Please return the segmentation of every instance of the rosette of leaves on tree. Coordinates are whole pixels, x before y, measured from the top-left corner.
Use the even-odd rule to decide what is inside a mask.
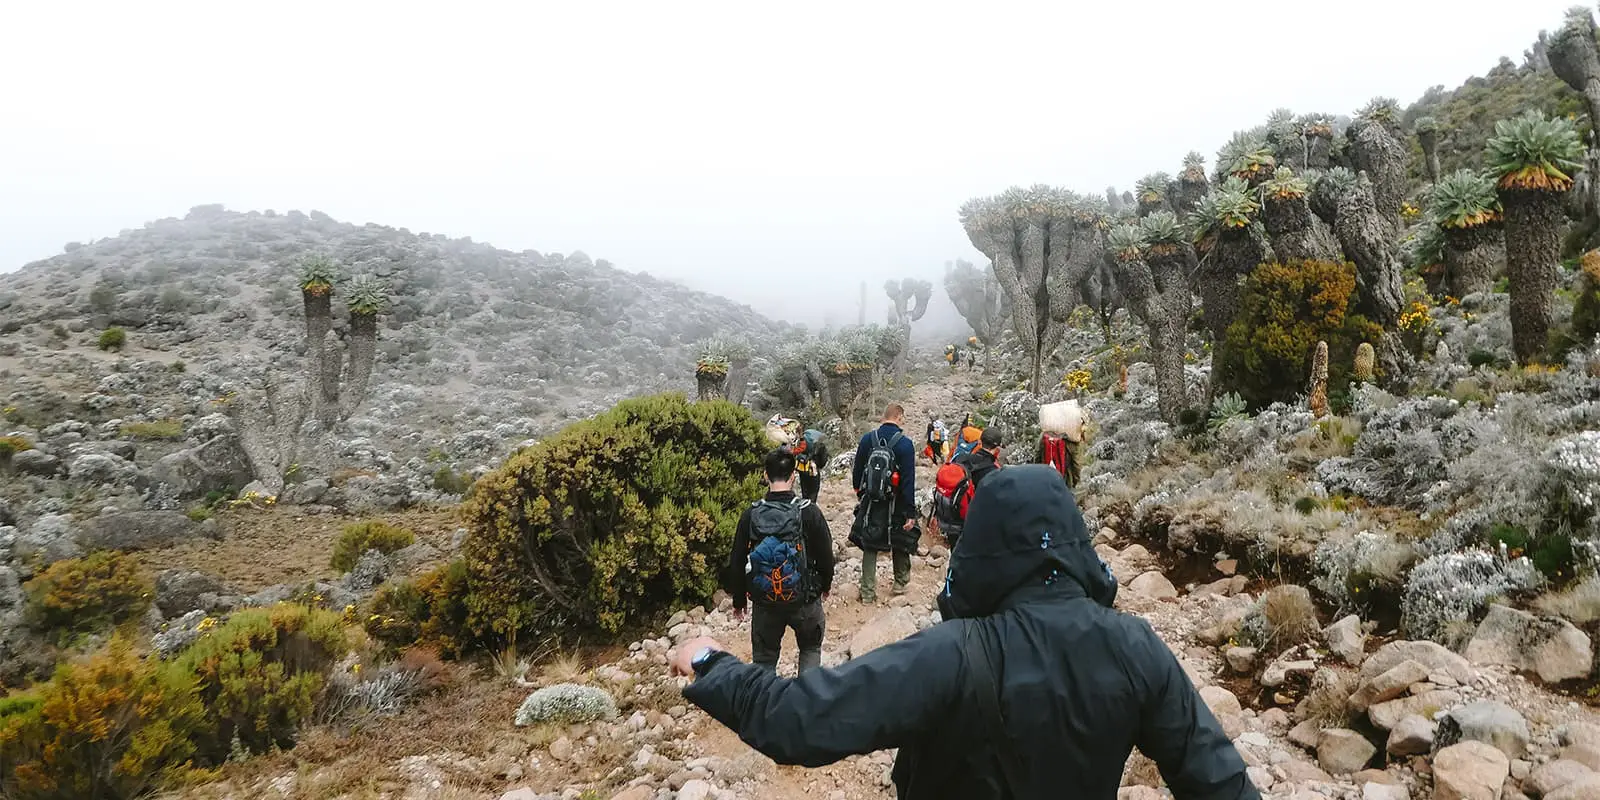
[[[1204,156],[1197,151],[1191,151],[1184,157],[1179,175],[1169,188],[1170,200],[1173,212],[1183,215],[1193,212],[1197,208],[1199,203],[1210,191],[1210,185],[1206,175]]]
[[[1439,179],[1430,194],[1427,216],[1439,245],[1438,254],[1444,267],[1442,287],[1449,295],[1459,299],[1467,295],[1489,290],[1504,267],[1505,256],[1501,204],[1496,192],[1494,179],[1477,171],[1462,169]],[[1428,248],[1420,255],[1434,255]]]
[[[1311,210],[1308,198],[1309,184],[1288,167],[1278,166],[1271,179],[1261,186],[1260,193],[1262,200],[1262,221],[1277,258],[1288,260],[1330,260],[1338,257],[1337,245],[1332,234]]]
[[[1135,185],[1135,196],[1138,202],[1138,215],[1143,217],[1160,210],[1171,210],[1167,200],[1169,187],[1172,182],[1171,176],[1164,172],[1156,172],[1139,179]]]
[[[711,339],[702,343],[696,365],[696,373],[698,398],[703,401],[725,396],[730,360],[726,343],[719,339]]]
[[[851,389],[850,364],[849,354],[845,343],[838,339],[827,339],[820,344],[817,351],[818,361],[826,380],[826,406],[837,416],[842,419],[847,418],[850,410]]]
[[[1217,169],[1221,180],[1231,177],[1238,179],[1253,188],[1270,178],[1276,166],[1276,158],[1266,140],[1266,130],[1260,130],[1236,132],[1231,140],[1218,151]]]

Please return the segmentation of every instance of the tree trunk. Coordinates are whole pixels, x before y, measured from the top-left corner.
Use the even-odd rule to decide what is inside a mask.
[[[330,330],[324,337],[321,356],[320,395],[317,411],[317,418],[324,431],[331,431],[337,422],[340,411],[340,387],[344,361],[344,356],[335,333]]]
[[[315,402],[314,417],[321,420],[323,416],[323,398],[327,395],[323,388],[327,354],[325,340],[332,327],[331,304],[331,290],[315,293],[302,290],[305,316],[307,372],[309,391]],[[337,403],[337,386],[333,395]]]
[[[1432,184],[1437,184],[1440,178],[1441,169],[1437,151],[1437,134],[1433,132],[1418,132],[1418,138],[1424,157],[1424,167],[1428,181]]]
[[[1333,260],[1339,257],[1337,244],[1322,222],[1313,215],[1306,197],[1295,198],[1268,198],[1262,212],[1262,222],[1270,238],[1274,255],[1280,260]]]
[[[1332,147],[1331,135],[1327,136],[1313,134],[1306,136],[1306,169],[1312,169],[1325,170],[1330,166]]]
[[[1176,298],[1156,298],[1153,318],[1147,322],[1150,339],[1158,397],[1158,407],[1162,419],[1172,424],[1177,423],[1181,413],[1188,404],[1186,379],[1184,372],[1185,335],[1187,324],[1187,303],[1176,302]]]
[[[1460,299],[1472,294],[1490,291],[1496,278],[1504,271],[1505,250],[1502,225],[1487,224],[1466,228],[1445,228],[1443,254],[1445,266],[1445,290],[1450,296]]]
[[[1500,195],[1505,211],[1504,232],[1514,350],[1520,363],[1527,364],[1534,362],[1546,346],[1551,319],[1551,304],[1557,276],[1556,265],[1559,259],[1561,227],[1563,223],[1560,194],[1534,190],[1501,190]]]
[[[1375,123],[1361,124],[1352,143],[1352,154],[1358,170],[1366,173],[1372,184],[1375,207],[1391,225],[1397,225],[1406,191],[1406,165],[1408,160],[1405,148],[1393,137],[1385,126]]]
[[[1377,206],[1372,185],[1366,180],[1360,180],[1339,198],[1335,229],[1344,253],[1356,266],[1360,311],[1386,330],[1395,330],[1403,303],[1403,287],[1401,266],[1392,249],[1394,227],[1390,219]]]
[[[835,368],[829,368],[826,373],[827,389],[829,396],[829,406],[836,416],[843,420],[848,419],[850,410],[851,384],[849,371],[840,371]]]
[[[341,419],[348,419],[365,400],[375,356],[375,344],[377,332],[377,319],[375,315],[357,313],[350,316],[349,362],[340,395],[340,409]]]
[[[731,359],[727,376],[724,395],[729,401],[739,405],[743,404],[748,391],[749,377],[749,359]]]
[[[1219,235],[1209,253],[1201,259],[1199,274],[1203,316],[1215,347],[1225,340],[1227,328],[1236,316],[1240,302],[1240,280],[1249,272],[1272,257],[1249,229],[1227,231]]]
[[[697,389],[697,397],[699,401],[706,401],[725,398],[728,373],[702,372],[696,372]]]

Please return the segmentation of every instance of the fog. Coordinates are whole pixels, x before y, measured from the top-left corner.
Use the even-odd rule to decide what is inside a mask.
[[[934,318],[955,319],[942,290],[943,263],[959,257],[983,264],[958,225],[957,209],[967,198],[1039,181],[1096,193],[1159,169],[1173,172],[1191,148],[1211,156],[1233,131],[1260,123],[1274,107],[1348,114],[1381,93],[1408,104],[1432,84],[1454,87],[1558,25],[1570,0],[1533,0],[1478,13],[1457,2],[1349,0],[1336,7],[1244,0],[1226,3],[822,2],[796,6],[728,2],[332,3],[69,2],[9,4],[0,59],[0,271],[209,202],[235,209],[321,210],[337,218],[475,238],[510,250],[575,251],[745,301],[768,314],[800,322],[855,321],[861,280],[869,282],[869,320],[884,319],[883,279],[915,275],[936,282]]]

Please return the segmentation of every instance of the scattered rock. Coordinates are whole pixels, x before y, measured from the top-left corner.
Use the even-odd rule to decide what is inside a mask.
[[[1436,726],[1434,722],[1418,715],[1410,715],[1401,719],[1390,732],[1386,745],[1386,750],[1389,754],[1399,756],[1424,755],[1432,751],[1434,746]]]
[[[1459,684],[1471,684],[1478,675],[1466,659],[1431,641],[1396,641],[1386,644],[1366,658],[1360,669],[1360,676],[1364,679],[1372,678],[1407,660],[1417,661],[1428,668],[1430,674],[1447,674]]]
[[[1341,618],[1324,629],[1322,633],[1330,651],[1343,660],[1353,666],[1360,666],[1365,658],[1364,650],[1367,636],[1362,626],[1360,617],[1353,614]]]
[[[1215,567],[1220,574],[1227,577],[1232,577],[1237,573],[1238,567],[1238,561],[1235,559],[1225,559],[1216,562]]]
[[[353,592],[362,593],[372,590],[387,580],[392,571],[391,559],[376,549],[370,549],[361,554],[357,562],[343,578],[343,586]]]
[[[611,796],[611,800],[653,800],[655,793],[650,787],[642,785],[630,787]]]
[[[507,792],[501,795],[500,800],[541,800],[541,796],[532,789],[528,787],[523,787]]]
[[[1544,800],[1592,800],[1600,796],[1600,774],[1591,773],[1545,795]]]
[[[155,604],[165,618],[179,616],[196,609],[210,611],[218,597],[232,595],[233,591],[214,576],[194,570],[168,569],[158,574],[155,586]]]
[[[1509,772],[1509,759],[1501,750],[1479,741],[1467,741],[1443,748],[1436,756],[1432,765],[1435,784],[1434,800],[1498,800]]]
[[[1578,762],[1565,759],[1557,759],[1535,768],[1523,783],[1523,788],[1535,797],[1542,797],[1584,778],[1597,774],[1590,768]]]
[[[1593,659],[1590,637],[1565,620],[1553,617],[1544,618],[1502,605],[1493,605],[1468,644],[1464,655],[1474,665],[1505,665],[1536,673],[1546,684],[1590,676]]]
[[[150,467],[149,474],[153,481],[171,486],[182,500],[200,499],[213,491],[235,491],[254,480],[255,476],[248,457],[238,437],[229,434],[215,437],[197,447],[176,452],[163,457]]]
[[[1429,673],[1428,668],[1416,661],[1406,660],[1388,670],[1361,683],[1357,690],[1350,698],[1351,705],[1357,712],[1364,712],[1374,704],[1388,701],[1405,694],[1410,686],[1426,679]]]
[[[1305,720],[1292,727],[1287,735],[1290,741],[1308,750],[1315,749],[1320,738],[1321,728],[1314,722],[1310,720]]]
[[[16,534],[12,547],[14,559],[21,563],[41,562],[44,566],[57,561],[83,556],[84,551],[79,530],[70,517],[64,514],[45,514]],[[31,451],[22,451],[18,456]]]
[[[1178,597],[1178,593],[1175,587],[1165,575],[1158,571],[1148,571],[1133,579],[1127,588],[1136,594],[1154,600],[1172,599]]]
[[[856,658],[872,650],[908,637],[917,631],[916,619],[908,608],[897,608],[879,614],[862,626],[851,638],[847,653],[849,658]]]
[[[1440,722],[1436,737],[1439,747],[1448,747],[1462,741],[1477,741],[1495,746],[1509,758],[1518,758],[1526,752],[1530,736],[1527,722],[1519,712],[1502,702],[1491,700],[1478,700],[1450,710]]]
[[[573,754],[573,745],[571,741],[568,737],[563,736],[558,738],[549,745],[548,751],[550,756],[557,761],[565,762],[571,759]]]
[[[1377,782],[1368,782],[1362,785],[1361,800],[1411,800],[1410,791],[1403,785],[1390,784]]]
[[[696,778],[685,783],[676,796],[675,800],[709,800],[714,794],[715,790],[710,783]]]
[[[12,468],[24,474],[46,477],[53,477],[61,472],[61,462],[59,458],[38,449],[20,451],[13,454],[10,461]]]
[[[1309,675],[1316,672],[1317,666],[1315,661],[1307,660],[1287,660],[1281,658],[1273,662],[1264,670],[1260,679],[1260,685],[1269,688],[1276,688],[1286,684],[1294,675]]]
[[[81,537],[84,546],[91,549],[136,550],[160,548],[190,540],[202,535],[202,526],[177,511],[134,511],[102,515],[87,524]]]
[[[1372,724],[1385,731],[1392,730],[1403,717],[1414,715],[1428,716],[1437,711],[1449,708],[1461,702],[1461,694],[1450,690],[1433,690],[1421,695],[1414,695],[1372,705],[1368,710],[1368,717]]]
[[[1230,669],[1239,674],[1249,674],[1254,671],[1258,650],[1252,647],[1235,646],[1228,649],[1225,653],[1225,658],[1229,665]]]
[[[1318,761],[1322,768],[1335,775],[1353,773],[1366,767],[1377,752],[1377,748],[1363,736],[1355,731],[1339,728],[1322,730],[1316,749]]]

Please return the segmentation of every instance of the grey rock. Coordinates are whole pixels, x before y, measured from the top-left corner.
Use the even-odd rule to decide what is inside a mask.
[[[1496,747],[1510,759],[1521,757],[1527,750],[1530,735],[1527,723],[1519,712],[1502,702],[1491,700],[1477,700],[1452,709],[1440,721],[1436,739],[1437,746],[1444,748],[1465,741],[1479,741]]]
[[[1128,586],[1129,590],[1138,595],[1154,600],[1175,599],[1178,595],[1177,589],[1165,575],[1158,571],[1148,571],[1133,579]]]
[[[1466,658],[1475,665],[1504,665],[1534,672],[1547,684],[1590,676],[1593,654],[1590,637],[1565,620],[1553,617],[1544,618],[1502,605],[1494,605],[1480,624],[1465,651]]]
[[[1352,614],[1341,618],[1324,629],[1323,634],[1330,651],[1353,666],[1360,666],[1366,657],[1364,651],[1367,635],[1362,628],[1360,616]]]
[[[1435,783],[1434,800],[1498,800],[1509,771],[1509,760],[1503,752],[1490,745],[1476,741],[1466,741],[1442,749],[1436,756],[1432,765]]]
[[[425,565],[436,561],[444,557],[437,548],[426,542],[418,541],[391,554],[390,558],[395,572],[399,574],[408,574]]]
[[[211,575],[194,570],[168,569],[157,575],[155,591],[155,605],[166,618],[183,615],[197,609],[207,612],[214,610],[206,604],[208,598],[214,603],[217,598],[233,594],[233,590],[228,587],[219,579]]]
[[[1405,694],[1410,686],[1426,680],[1429,674],[1428,668],[1416,661],[1407,660],[1380,674],[1362,682],[1350,699],[1352,707],[1359,712],[1364,712],[1374,704],[1388,701]]]
[[[321,502],[328,493],[330,488],[328,481],[320,478],[315,478],[287,486],[280,497],[281,504],[300,506],[313,505]]]
[[[360,556],[356,564],[343,578],[343,584],[346,589],[356,593],[368,592],[387,580],[392,571],[390,559],[378,550],[369,549]]]
[[[1546,795],[1544,800],[1592,800],[1600,796],[1600,774],[1592,774],[1582,777]]]
[[[1239,674],[1249,674],[1254,670],[1258,652],[1256,648],[1235,646],[1228,649],[1225,653],[1225,658],[1229,665],[1230,669]]]
[[[166,628],[153,635],[151,644],[154,651],[162,658],[169,658],[185,649],[198,639],[202,633],[198,626],[207,618],[206,612],[196,609],[169,623]]]
[[[14,469],[24,474],[46,477],[53,477],[61,472],[61,461],[57,456],[35,449],[14,453],[11,458],[11,464]]]
[[[1294,675],[1309,675],[1315,673],[1317,668],[1316,662],[1309,660],[1289,660],[1281,657],[1267,666],[1260,679],[1261,685],[1268,688],[1275,688],[1283,685]]]
[[[1364,679],[1374,677],[1407,660],[1414,660],[1429,668],[1430,674],[1439,673],[1448,675],[1460,684],[1470,684],[1477,677],[1477,673],[1466,659],[1431,641],[1397,641],[1386,644],[1366,658],[1360,669],[1360,677]]]
[[[1432,690],[1419,695],[1408,696],[1373,705],[1367,710],[1369,721],[1375,726],[1386,731],[1391,730],[1406,716],[1415,715],[1428,716],[1432,711],[1447,709],[1461,702],[1461,694],[1450,690]]]
[[[134,483],[138,475],[138,469],[134,464],[120,457],[106,453],[91,453],[79,456],[73,460],[68,470],[69,476],[73,481],[94,485],[124,486]]]
[[[20,562],[30,562],[39,561],[47,565],[56,561],[83,556],[84,551],[81,532],[71,518],[63,514],[45,514],[17,533],[12,547],[13,557]]]
[[[81,538],[85,547],[92,549],[137,550],[165,547],[206,535],[201,525],[181,513],[174,511],[134,511],[104,515],[93,520],[86,526]]]
[[[172,486],[182,499],[197,499],[214,491],[235,492],[256,478],[247,454],[236,436],[220,435],[194,448],[184,450],[162,457],[149,470],[150,479]]]
[[[917,632],[915,616],[907,608],[897,608],[879,614],[862,626],[852,637],[847,651],[850,658],[858,658],[874,649],[900,640]]]
[[[1380,783],[1375,781],[1370,781],[1362,785],[1362,792],[1360,800],[1411,800],[1411,793],[1405,786],[1401,785]]]
[[[1423,755],[1432,751],[1434,747],[1436,724],[1420,715],[1409,715],[1400,720],[1390,732],[1386,745],[1386,750],[1389,754],[1399,756]]]
[[[1335,728],[1323,730],[1319,738],[1316,750],[1319,764],[1325,770],[1334,775],[1353,773],[1366,767],[1377,752],[1377,748],[1358,732],[1346,729]]]
[[[1542,797],[1565,787],[1577,781],[1597,774],[1587,766],[1575,761],[1564,759],[1558,759],[1541,765],[1534,769],[1523,783],[1523,789],[1535,797]]]

